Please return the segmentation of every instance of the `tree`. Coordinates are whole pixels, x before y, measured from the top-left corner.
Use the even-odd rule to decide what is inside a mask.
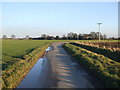
[[[115,37],[110,37],[109,40],[115,40]]]
[[[107,39],[107,35],[103,34],[103,39],[106,40]]]
[[[55,39],[54,36],[50,36],[48,34],[46,40],[54,40]]]
[[[42,39],[46,40],[47,39],[47,35],[46,34],[42,34],[41,37]]]
[[[7,36],[5,35],[3,35],[2,39],[7,39]]]
[[[71,32],[67,34],[68,39],[72,40],[76,40],[77,38],[77,34],[72,32]]]
[[[83,40],[83,35],[81,34],[79,34],[78,37],[79,40]]]
[[[67,38],[66,35],[63,35],[62,38],[64,40],[68,39]]]
[[[96,32],[90,32],[90,35],[91,39],[94,39],[92,40],[97,39],[97,37],[98,37]]]
[[[11,35],[11,38],[14,39],[15,39],[16,36],[15,35]]]
[[[58,36],[56,36],[55,39],[58,40],[61,38]]]
[[[29,35],[26,35],[26,39],[29,39]]]
[[[67,34],[67,38],[70,39],[72,38],[72,32]]]
[[[78,37],[76,33],[73,33],[73,39],[76,40],[78,39]]]
[[[88,34],[82,34],[83,40],[87,40],[88,38]]]
[[[100,32],[100,39],[103,39],[104,38],[102,34]],[[97,40],[99,37],[99,32],[96,32],[97,36]]]

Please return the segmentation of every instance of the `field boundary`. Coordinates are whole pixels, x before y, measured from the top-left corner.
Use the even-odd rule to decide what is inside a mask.
[[[83,65],[85,69],[89,70],[90,72],[94,73],[94,75],[104,82],[107,87],[110,88],[120,88],[120,77],[118,76],[117,76],[119,72],[118,73],[120,67],[119,64],[120,66],[120,64],[114,61],[104,57],[104,56],[96,54],[90,51],[84,49],[77,46],[76,46],[69,44],[65,44],[64,43],[63,48],[75,58],[76,61],[77,59],[77,62]],[[107,71],[108,69],[103,65],[107,65],[107,63],[109,63],[111,67],[111,68],[115,68],[110,70],[112,70],[117,69],[118,71],[115,71],[116,74],[113,74],[109,73],[109,71]],[[102,58],[104,62],[102,62],[102,59],[100,62],[98,58]],[[107,60],[105,63],[104,59]],[[95,58],[92,58],[93,55]],[[110,71],[110,73],[111,72],[113,71]]]
[[[91,51],[95,53],[103,55],[109,58],[118,62],[120,62],[119,60],[120,56],[119,52],[120,54],[120,52],[114,51],[116,52],[113,52],[109,50],[96,47],[86,45],[77,43],[70,43],[72,44],[80,47]]]

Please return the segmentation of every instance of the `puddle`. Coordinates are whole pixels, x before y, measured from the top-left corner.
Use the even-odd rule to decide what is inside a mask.
[[[46,50],[46,52],[52,50],[52,47],[49,46]]]
[[[72,63],[69,65],[77,65],[77,63]]]
[[[26,76],[21,82],[18,86],[17,88],[36,88],[37,86],[35,85],[38,85],[40,81],[39,79],[41,75],[41,72],[45,63],[47,60],[46,58],[40,58],[36,64],[34,66],[29,72]]]
[[[39,84],[43,82],[42,80],[41,82],[42,78],[46,75],[43,76],[45,68],[47,70],[46,68],[48,68],[47,64],[48,64],[47,58],[44,56],[47,54],[44,54],[43,58],[40,58],[37,62],[25,77],[20,83],[16,89],[19,88],[35,88],[42,87],[42,84]],[[52,47],[49,46],[46,50],[47,53],[48,51],[52,50]]]

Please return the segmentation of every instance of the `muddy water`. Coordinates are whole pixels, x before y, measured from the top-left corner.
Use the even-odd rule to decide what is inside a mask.
[[[43,88],[44,86],[44,81],[41,79],[44,79],[46,77],[48,68],[49,66],[48,65],[48,61],[46,57],[47,56],[45,56],[48,51],[52,50],[51,46],[50,48],[49,46],[46,50],[46,52],[44,56],[42,57],[44,58],[40,58],[34,66],[29,72],[26,76],[21,82],[18,86],[17,88]]]

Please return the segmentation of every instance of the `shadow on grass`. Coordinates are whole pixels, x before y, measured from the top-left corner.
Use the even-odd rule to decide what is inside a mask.
[[[28,54],[32,52],[35,48],[34,48],[27,50],[25,54],[24,55],[12,56],[13,58],[17,58],[24,59],[23,56]]]

